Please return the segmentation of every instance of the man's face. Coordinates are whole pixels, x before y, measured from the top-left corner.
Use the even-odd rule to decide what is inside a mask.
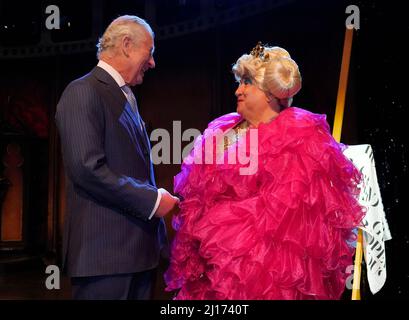
[[[150,34],[146,31],[146,36],[142,42],[141,40],[137,46],[133,46],[129,53],[129,70],[130,80],[129,84],[132,86],[143,83],[144,72],[151,68],[155,68],[155,62],[153,57],[154,49],[154,42]]]
[[[269,107],[265,93],[256,86],[250,78],[243,78],[240,82],[239,86],[236,91],[235,94],[237,98],[237,112],[241,115],[247,120],[252,119],[257,119],[258,115],[262,114]]]

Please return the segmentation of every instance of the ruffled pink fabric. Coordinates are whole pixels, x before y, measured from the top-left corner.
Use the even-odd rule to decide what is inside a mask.
[[[345,288],[347,266],[352,264],[354,249],[346,242],[354,240],[353,229],[359,225],[365,211],[357,201],[361,176],[354,166],[342,153],[344,146],[333,139],[324,115],[318,115],[296,107],[285,109],[273,122],[258,127],[258,171],[253,175],[241,175],[238,170],[249,165],[213,164],[182,164],[182,170],[175,178],[175,192],[184,197],[180,213],[173,218],[172,224],[176,232],[172,245],[170,266],[165,275],[166,291],[179,290],[176,299],[339,299]],[[209,124],[209,129],[219,128],[224,131],[231,128],[242,119],[238,114],[233,113],[218,118]],[[212,136],[205,132],[204,138],[196,143],[195,148],[204,148],[205,141]],[[243,139],[249,139],[249,130]]]

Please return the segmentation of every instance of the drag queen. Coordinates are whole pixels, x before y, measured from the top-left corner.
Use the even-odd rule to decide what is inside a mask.
[[[184,161],[181,172],[175,177],[175,190],[183,199],[180,213],[173,218],[172,224],[176,232],[172,245],[170,268],[165,272],[166,290],[175,292],[176,299],[339,299],[345,288],[347,266],[352,264],[354,249],[349,242],[354,240],[353,229],[359,225],[365,212],[357,200],[361,175],[354,166],[342,153],[344,146],[333,139],[325,116],[292,106],[292,98],[301,89],[301,76],[297,65],[286,50],[278,47],[264,47],[259,43],[251,52],[240,57],[233,67],[234,74],[239,83],[237,91],[237,113],[227,114],[211,122],[203,135],[197,140],[191,153]],[[245,173],[243,162],[230,160],[238,157],[240,148],[256,160],[257,170]],[[207,153],[209,143],[213,146],[216,161],[197,161],[197,154]],[[215,139],[221,131],[224,139]]]

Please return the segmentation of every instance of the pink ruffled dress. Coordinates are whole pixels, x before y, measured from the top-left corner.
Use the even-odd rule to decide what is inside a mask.
[[[345,288],[347,266],[353,264],[352,257],[355,249],[347,243],[354,240],[353,229],[359,225],[365,212],[357,200],[361,175],[355,167],[342,153],[344,146],[336,142],[331,135],[325,115],[318,115],[296,107],[290,107],[281,112],[278,117],[269,123],[259,125],[257,132],[258,144],[258,168],[254,175],[242,175],[239,170],[249,165],[223,163],[197,164],[186,161],[182,164],[182,170],[175,178],[175,192],[183,197],[180,213],[173,218],[172,225],[176,232],[172,245],[170,268],[165,272],[166,291],[179,290],[175,299],[234,299],[239,300],[252,299],[339,299]],[[210,123],[208,129],[220,129],[225,132],[243,120],[236,112],[222,116]],[[212,134],[206,134],[198,141],[188,158],[192,160],[194,152],[203,147]],[[251,153],[250,129],[240,139],[247,142],[247,152]],[[225,158],[231,150],[231,146],[225,150]]]

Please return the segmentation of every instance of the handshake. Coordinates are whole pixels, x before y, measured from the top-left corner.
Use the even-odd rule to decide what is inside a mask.
[[[161,194],[161,199],[158,207],[154,215],[154,216],[159,218],[164,216],[171,212],[174,214],[178,212],[179,211],[179,207],[180,199],[172,195],[166,190],[162,188],[161,188],[157,190]]]

